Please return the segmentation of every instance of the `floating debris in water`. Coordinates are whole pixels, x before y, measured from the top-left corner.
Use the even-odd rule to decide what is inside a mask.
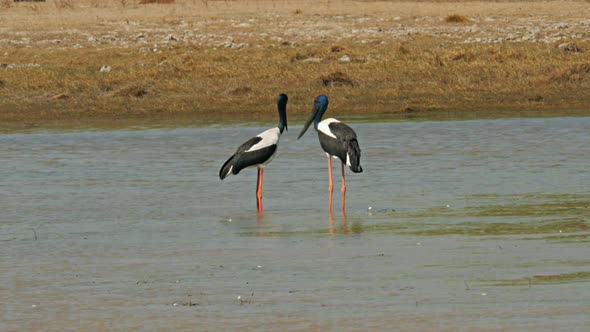
[[[191,307],[199,305],[198,303],[195,303],[189,300],[190,301],[176,302],[175,302],[171,305],[176,307],[179,306]]]
[[[237,298],[238,302],[239,300],[240,305],[246,304],[250,304],[254,295],[254,293],[252,293],[249,298],[242,298],[242,296],[238,295]]]

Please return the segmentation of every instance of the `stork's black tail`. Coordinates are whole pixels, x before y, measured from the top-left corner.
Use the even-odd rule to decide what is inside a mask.
[[[360,164],[361,151],[357,139],[349,140],[347,155],[349,159],[350,165],[350,169],[355,173],[361,173],[363,170]]]
[[[232,174],[234,163],[235,155],[232,155],[224,164],[221,168],[219,172],[219,176],[221,180]]]

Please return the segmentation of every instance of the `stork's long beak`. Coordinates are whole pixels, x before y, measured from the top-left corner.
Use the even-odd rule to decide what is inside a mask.
[[[320,108],[314,105],[314,109],[312,111],[311,115],[304,125],[302,130],[298,136],[297,139],[301,138],[314,120]]]

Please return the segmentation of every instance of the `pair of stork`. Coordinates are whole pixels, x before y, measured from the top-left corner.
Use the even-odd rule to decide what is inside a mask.
[[[315,99],[313,109],[310,117],[306,122],[297,139],[301,138],[313,121],[320,143],[327,156],[329,173],[329,211],[332,212],[332,196],[333,190],[332,167],[332,158],[337,158],[341,160],[342,180],[342,211],[345,212],[345,196],[346,192],[345,173],[345,164],[355,173],[363,172],[360,163],[361,153],[356,134],[349,126],[333,118],[321,120],[328,107],[328,98],[324,95],[320,95]],[[278,126],[267,130],[248,140],[239,147],[234,155],[229,158],[220,169],[219,176],[221,180],[230,175],[236,175],[243,169],[249,167],[258,167],[258,174],[256,194],[257,202],[257,212],[261,213],[263,209],[262,200],[262,185],[265,166],[272,160],[276,153],[280,137],[287,125],[286,107],[288,99],[287,95],[279,94],[278,101],[279,122]]]

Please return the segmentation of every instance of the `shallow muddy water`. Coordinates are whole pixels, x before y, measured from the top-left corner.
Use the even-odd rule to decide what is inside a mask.
[[[222,127],[14,134],[0,135],[0,331],[184,330],[188,331],[289,330],[554,331],[588,331],[590,315],[590,118],[565,118],[351,124],[359,136],[364,174],[347,174],[347,216],[340,213],[339,167],[335,167],[334,216],[327,214],[327,164],[313,130],[296,142],[299,126],[284,134],[277,156],[264,173],[264,216],[256,215],[255,196],[256,170],[250,169],[220,182],[218,169],[242,142],[266,128],[262,127]]]

